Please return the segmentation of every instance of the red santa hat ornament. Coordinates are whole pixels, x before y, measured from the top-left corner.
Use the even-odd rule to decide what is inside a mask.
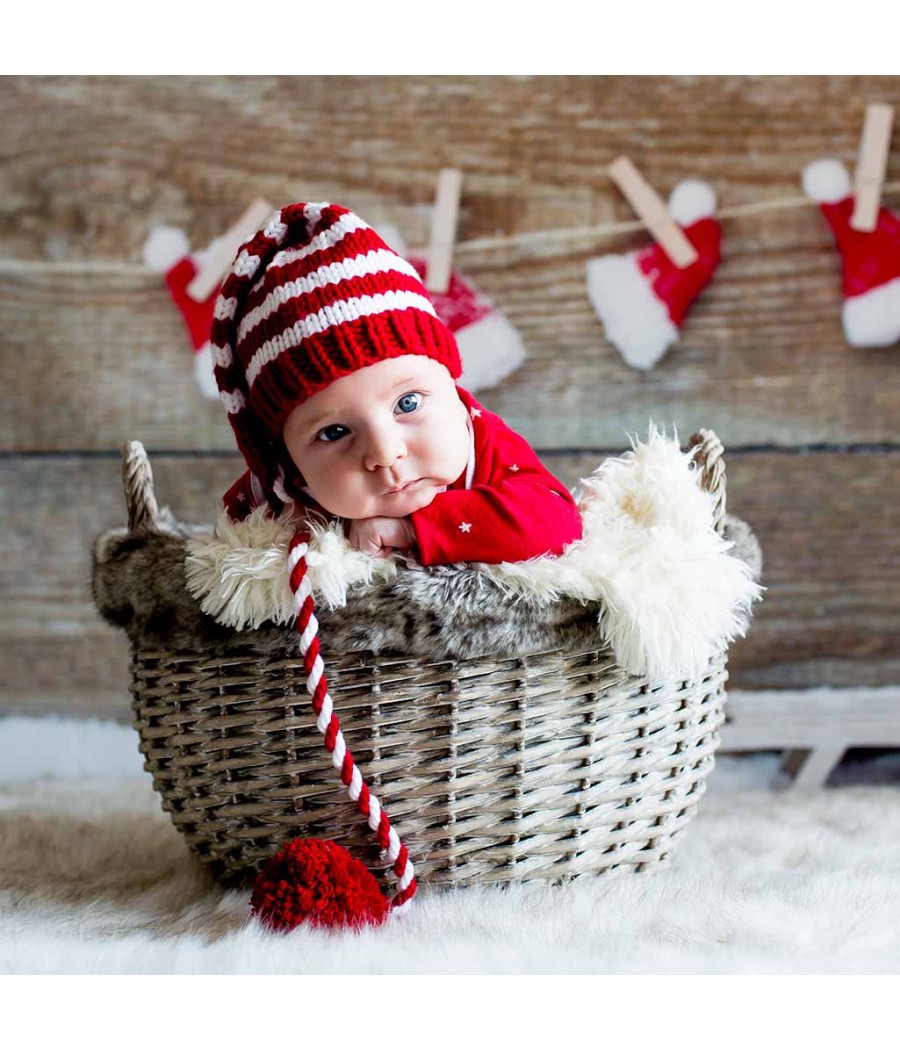
[[[843,294],[842,323],[847,341],[852,347],[869,348],[890,346],[900,341],[900,218],[883,206],[879,208],[876,225],[872,233],[855,230],[851,224],[855,202],[848,173],[843,164],[833,159],[821,159],[807,166],[802,175],[803,188],[808,197],[817,202],[832,231],[843,261]]]
[[[449,282],[445,291],[428,291],[438,316],[455,336],[461,357],[463,370],[460,382],[471,393],[495,386],[519,367],[526,358],[525,347],[517,330],[500,310],[468,280],[455,269],[450,271]],[[428,263],[424,256],[411,255],[407,257],[424,282]]]
[[[643,250],[624,254],[611,254],[586,262],[586,280],[588,296],[605,329],[607,337],[630,366],[643,370],[650,370],[678,338],[688,309],[715,273],[721,258],[721,225],[715,217],[716,200],[712,188],[702,181],[690,179],[679,183],[670,195],[667,211],[694,249],[695,260],[687,266],[678,266],[662,246],[656,242]]]
[[[143,248],[144,263],[155,271],[163,274],[171,297],[181,313],[189,334],[193,349],[194,375],[204,397],[219,400],[219,393],[214,374],[214,367],[209,338],[218,287],[204,301],[196,301],[186,291],[196,276],[206,251],[191,253],[185,232],[177,227],[161,226],[152,229]]]

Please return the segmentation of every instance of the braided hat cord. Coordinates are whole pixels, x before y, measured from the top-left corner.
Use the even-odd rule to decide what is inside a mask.
[[[417,890],[414,869],[406,848],[392,826],[381,804],[365,783],[347,746],[328,691],[318,637],[318,622],[314,612],[314,602],[307,573],[306,555],[311,535],[301,530],[296,533],[289,546],[288,561],[291,588],[297,611],[296,627],[300,635],[301,651],[313,710],[317,718],[317,727],[324,736],[324,744],[351,798],[365,817],[379,844],[386,852],[394,873],[399,881],[399,890],[390,902],[394,909],[410,900]]]

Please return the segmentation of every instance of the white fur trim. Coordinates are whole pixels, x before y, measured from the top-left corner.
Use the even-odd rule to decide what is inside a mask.
[[[603,603],[599,624],[602,637],[610,644],[620,665],[632,674],[693,677],[704,669],[713,654],[743,631],[748,609],[763,593],[746,563],[728,554],[732,546],[713,529],[713,497],[701,490],[690,457],[651,423],[647,444],[632,439],[633,449],[620,457],[607,460],[583,483],[579,503],[584,529],[583,539],[569,546],[562,556],[537,558],[527,562],[475,566],[509,591],[511,597],[541,605],[566,596]],[[287,515],[273,522],[261,507],[240,524],[221,517],[216,535],[189,540],[186,567],[188,587],[208,614],[236,629],[255,628],[267,621],[290,625],[295,617],[286,554],[299,520]],[[333,609],[346,603],[347,592],[395,575],[400,558],[377,558],[351,548],[338,522],[312,522],[312,539],[307,560],[313,593]]]
[[[602,602],[600,629],[622,667],[634,674],[693,677],[702,672],[712,654],[744,632],[745,614],[763,592],[745,562],[728,555],[732,545],[713,529],[713,497],[701,489],[688,455],[651,424],[646,445],[632,437],[633,451],[606,461],[584,481],[579,503],[585,536],[558,557],[484,567],[484,571],[519,595],[546,602],[563,595]]]
[[[481,319],[454,332],[462,358],[463,372],[460,381],[465,388],[473,393],[496,385],[520,367],[526,356],[525,347],[517,330],[500,312],[496,311]]]
[[[167,272],[179,261],[190,253],[190,246],[185,232],[179,228],[167,226],[159,226],[153,228],[143,246],[142,255],[145,265],[157,272]]]
[[[846,298],[842,311],[843,326],[848,343],[855,347],[878,347],[891,346],[900,341],[900,277],[863,294]]]
[[[668,212],[675,221],[684,227],[715,214],[716,206],[716,197],[710,185],[700,180],[690,179],[680,182],[673,190],[668,201]]]
[[[220,400],[220,394],[214,375],[214,362],[211,344],[207,341],[204,345],[194,352],[194,374],[200,388],[205,397],[216,400]]]
[[[289,510],[275,520],[269,516],[265,507],[258,507],[242,522],[233,522],[223,510],[220,514],[215,535],[197,537],[187,543],[186,572],[187,587],[201,602],[202,610],[223,624],[239,630],[256,628],[269,621],[288,626],[294,622],[296,610],[290,586],[287,557],[289,544],[300,522],[300,516]],[[307,557],[307,578],[318,601],[324,601],[331,609],[346,605],[348,588],[368,585],[375,579],[389,579],[397,573],[396,560],[377,558],[351,548],[338,521],[326,522],[319,519],[307,522],[312,534]]]
[[[605,329],[607,337],[630,366],[644,370],[650,369],[663,355],[668,347],[678,339],[679,331],[671,320],[666,306],[655,294],[649,282],[636,265],[637,252],[621,255],[612,254],[589,260],[586,265],[586,283],[588,296]]]
[[[804,191],[810,199],[819,203],[836,203],[850,194],[850,180],[846,169],[842,163],[834,159],[823,158],[808,165],[803,171],[802,182]]]

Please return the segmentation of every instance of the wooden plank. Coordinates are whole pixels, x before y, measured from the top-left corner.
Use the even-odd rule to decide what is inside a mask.
[[[796,790],[807,791],[818,790],[824,787],[832,770],[839,764],[846,750],[844,745],[836,744],[831,746],[825,745],[809,750],[800,749],[789,751],[782,760],[780,768],[782,772],[791,778],[790,786]]]
[[[753,525],[762,545],[765,559],[764,584],[770,589],[758,612],[752,638],[738,643],[732,650],[731,667],[734,679],[742,688],[804,688],[818,685],[865,686],[900,682],[900,593],[893,582],[900,563],[900,501],[891,496],[898,490],[900,457],[896,451],[870,451],[864,454],[823,451],[800,454],[769,452],[728,455],[729,506]]]
[[[855,747],[900,747],[900,686],[890,685],[878,688],[847,687],[839,689],[819,688],[804,690],[756,690],[730,689],[727,710],[728,723],[721,730],[723,750],[731,751],[778,750],[812,752]]]
[[[15,378],[0,424],[0,448],[26,451],[117,450],[126,439],[139,438],[149,447],[233,450],[236,446],[221,403],[203,397],[193,377],[193,353],[182,321],[158,276],[138,272],[105,278],[103,293],[91,276],[0,275],[0,319],[3,335],[0,345],[0,369]]]
[[[46,713],[54,711],[127,718],[128,647],[125,635],[102,622],[93,605],[90,586],[90,562],[93,539],[106,529],[124,526],[126,518],[117,457],[16,457],[0,460],[0,516],[5,523],[4,554],[0,568],[0,590],[6,599],[0,608],[0,711]],[[170,503],[184,521],[213,522],[218,498],[242,469],[239,456],[182,457],[154,457],[154,472],[161,504]]]
[[[780,767],[794,790],[817,790],[824,787],[832,770],[837,766],[848,749],[856,747],[900,747],[900,687],[864,688],[757,691],[730,691],[727,711],[727,723],[721,731],[723,751],[785,750]]]
[[[708,424],[718,432],[727,446],[899,442],[900,438],[900,376],[895,351],[848,351],[841,332],[837,264],[822,235],[806,233],[819,243],[814,249],[791,251],[796,238],[786,227],[753,233],[748,226],[742,243],[734,243],[721,280],[713,284],[691,314],[684,338],[651,373],[640,373],[628,367],[606,340],[584,289],[583,257],[522,264],[512,270],[487,270],[474,276],[477,284],[501,306],[524,340],[529,355],[523,367],[496,389],[480,393],[481,400],[544,449],[611,448],[621,446],[626,431],[644,432],[648,418],[676,423],[684,434]],[[114,450],[129,436],[157,449],[230,451],[235,445],[219,402],[204,400],[194,382],[188,336],[159,279],[147,273],[70,276],[31,270],[18,273],[0,272],[0,369],[17,377],[0,422],[0,450]]]
[[[630,210],[602,171],[611,158],[627,151],[663,193],[687,176],[708,178],[724,206],[799,195],[799,171],[822,153],[855,156],[862,94],[900,102],[897,78],[621,77],[31,78],[0,81],[0,183],[5,207],[0,239],[0,366],[18,377],[0,428],[0,450],[112,450],[121,442],[124,421],[153,448],[229,450],[234,446],[219,408],[201,399],[189,376],[187,337],[158,277],[141,270],[78,272],[82,261],[139,267],[141,245],[152,223],[180,224],[199,247],[221,232],[245,199],[338,199],[375,223],[396,222],[411,247],[427,241],[435,174],[447,163],[467,170],[459,240],[628,219]],[[542,448],[616,447],[625,429],[643,429],[648,416],[677,420],[686,432],[703,423],[715,427],[728,445],[897,442],[899,377],[894,351],[848,351],[840,327],[840,266],[829,233],[815,207],[726,221],[723,265],[690,315],[681,341],[648,376],[628,368],[605,338],[584,291],[584,263],[590,256],[646,244],[645,235],[619,236],[591,246],[503,250],[469,258],[457,247],[461,267],[502,308],[521,333],[530,355],[524,367],[484,400]],[[889,163],[888,179],[900,178],[900,154]],[[52,267],[61,262],[76,267],[67,275]],[[330,153],[307,147],[328,139]]]
[[[6,77],[0,84],[0,150],[4,207],[3,254],[20,258],[138,258],[148,223],[183,225],[195,244],[206,244],[231,222],[236,207],[257,194],[273,201],[335,199],[367,215],[372,208],[418,211],[410,243],[425,246],[436,172],[448,164],[466,169],[462,238],[630,216],[628,206],[601,172],[618,154],[627,153],[664,195],[683,177],[716,181],[723,204],[799,192],[799,172],[816,156],[857,157],[862,99],[875,98],[895,105],[900,97],[897,77],[817,77],[315,76],[299,77]],[[900,157],[893,155],[887,178],[900,174]]]
[[[882,686],[900,679],[900,502],[883,498],[900,487],[900,452],[795,454],[759,452],[728,454],[729,507],[752,524],[764,549],[766,594],[749,636],[732,646],[730,686],[739,689],[801,689],[824,684],[837,687]],[[11,456],[0,459],[0,515],[5,523],[5,557],[0,564],[0,589],[7,598],[0,608],[0,664],[5,672],[0,691],[0,708],[79,704],[90,712],[92,693],[102,708],[124,689],[127,659],[123,638],[97,618],[90,598],[89,559],[92,539],[104,529],[125,524],[117,458],[110,456]],[[157,496],[187,522],[211,522],[218,497],[241,469],[237,456],[154,455],[153,460]],[[571,486],[600,462],[600,454],[543,454],[549,468]],[[809,746],[808,740],[786,741],[783,747]]]

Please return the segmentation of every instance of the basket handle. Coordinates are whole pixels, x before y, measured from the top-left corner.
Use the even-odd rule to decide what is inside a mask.
[[[139,441],[129,441],[122,447],[122,475],[129,530],[131,534],[147,536],[159,533],[158,521],[159,511],[153,488],[153,476],[150,462],[144,447]]]
[[[724,520],[726,512],[726,481],[724,455],[724,447],[715,432],[709,429],[701,429],[688,441],[688,448],[700,472],[699,480],[701,487],[715,497],[713,520],[715,530],[722,535],[724,529]]]

